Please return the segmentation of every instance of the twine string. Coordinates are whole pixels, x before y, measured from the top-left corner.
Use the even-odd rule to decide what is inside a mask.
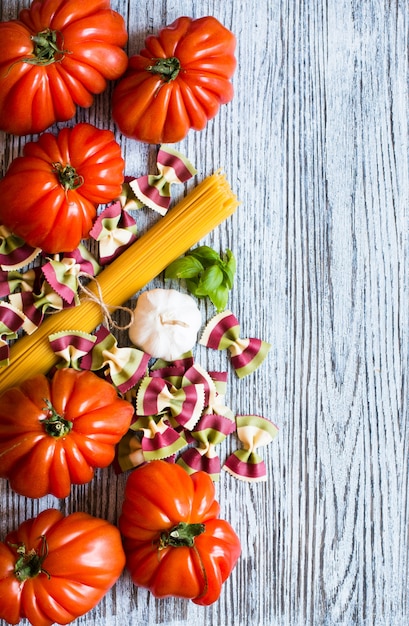
[[[100,285],[96,278],[85,272],[79,272],[78,278],[83,277],[88,279],[94,281],[97,291],[97,295],[79,280],[78,281],[79,291],[85,295],[83,301],[92,301],[100,307],[103,317],[103,324],[109,328],[114,328],[117,330],[128,330],[133,323],[134,315],[132,309],[122,306],[113,307],[105,303]],[[130,318],[129,324],[121,325],[114,321],[112,317],[111,311],[114,312],[119,310],[124,311],[129,314]]]

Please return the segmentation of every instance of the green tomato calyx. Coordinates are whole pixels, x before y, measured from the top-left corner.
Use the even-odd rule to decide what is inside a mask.
[[[63,165],[58,162],[52,163],[53,171],[57,176],[60,183],[66,192],[70,190],[76,190],[83,184],[84,180],[82,176],[78,174],[76,170],[73,166],[69,164]]]
[[[57,31],[46,28],[46,29],[31,37],[33,44],[33,56],[27,57],[23,59],[24,62],[32,65],[45,66],[50,65],[56,62],[61,62],[65,56],[69,51],[63,49],[63,42],[62,35]]]
[[[196,537],[205,532],[205,525],[200,523],[194,523],[190,524],[185,522],[181,522],[168,531],[164,531],[161,533],[159,545],[159,550],[169,547],[194,547],[194,542]]]
[[[162,58],[154,59],[155,63],[145,68],[147,71],[153,74],[159,75],[163,82],[167,83],[172,81],[176,79],[181,69],[181,65],[179,60],[175,57],[171,57],[167,58]]]
[[[55,438],[60,438],[65,436],[69,434],[72,429],[73,425],[72,421],[67,420],[61,416],[57,413],[49,400],[45,400],[47,406],[42,409],[46,412],[47,416],[46,418],[42,420],[46,433],[51,436]]]
[[[42,542],[39,551],[35,549],[27,550],[25,544],[9,544],[16,549],[18,557],[14,567],[14,573],[17,579],[21,582],[37,576],[41,573],[44,573],[50,579],[50,575],[42,566],[48,554],[48,547],[46,538],[43,534],[40,538]]]

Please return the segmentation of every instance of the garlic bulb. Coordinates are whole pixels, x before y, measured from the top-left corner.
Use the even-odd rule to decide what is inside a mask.
[[[197,340],[197,334],[202,323],[201,314],[194,299],[188,295],[172,289],[162,289],[158,288],[142,293],[139,297],[134,312],[133,322],[129,330],[129,338],[133,344],[153,357],[171,361],[176,359],[186,352],[192,349]]]

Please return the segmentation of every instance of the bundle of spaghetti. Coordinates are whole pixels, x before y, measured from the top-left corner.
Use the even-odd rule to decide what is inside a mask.
[[[103,320],[103,309],[98,302],[101,298],[105,305],[113,309],[120,307],[157,276],[173,261],[184,253],[201,239],[234,213],[239,203],[224,175],[218,171],[201,182],[117,258],[101,272],[96,279],[88,284],[87,289],[96,297],[90,299],[88,295],[81,295],[80,305],[48,316],[33,334],[21,337],[10,349],[10,364],[0,370],[0,393],[34,375],[48,372],[56,362],[56,357],[49,343],[49,336],[62,331],[91,333]]]

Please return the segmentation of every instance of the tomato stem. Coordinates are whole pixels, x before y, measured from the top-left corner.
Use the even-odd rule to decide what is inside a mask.
[[[180,547],[182,546],[193,547],[194,543],[195,537],[205,532],[205,525],[200,523],[195,523],[191,524],[184,522],[180,522],[170,530],[162,532],[160,537],[159,550],[163,549],[167,547]]]
[[[46,406],[43,410],[47,412],[47,416],[42,422],[47,433],[47,434],[56,438],[60,438],[68,435],[72,428],[74,424],[70,421],[65,419],[57,413],[49,400],[45,400]]]
[[[67,163],[64,167],[60,162],[55,162],[52,164],[54,173],[56,173],[58,177],[59,181],[63,187],[65,191],[78,189],[82,185],[84,181],[83,177],[77,173],[76,169],[71,165]]]
[[[179,59],[175,57],[170,57],[165,59],[161,58],[156,59],[154,65],[146,66],[146,70],[153,74],[156,74],[160,76],[163,82],[167,83],[172,81],[176,79],[181,69],[181,65]]]
[[[23,61],[29,64],[41,66],[46,66],[56,62],[60,62],[69,51],[60,48],[63,44],[63,40],[59,45],[58,40],[62,38],[59,32],[46,28],[45,30],[41,31],[36,35],[31,36],[31,39],[34,43],[33,56],[24,58]]]
[[[42,541],[39,553],[34,549],[27,551],[25,544],[9,544],[16,549],[16,551],[19,556],[15,564],[14,573],[17,579],[21,582],[37,576],[41,573],[45,573],[49,579],[51,575],[41,566],[48,554],[48,547],[46,538],[43,534],[40,538]]]

